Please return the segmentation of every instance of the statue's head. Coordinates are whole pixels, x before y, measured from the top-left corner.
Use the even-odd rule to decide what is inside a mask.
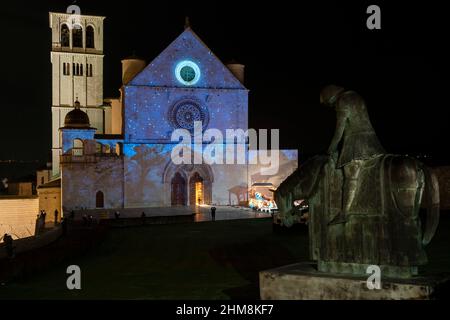
[[[339,94],[343,92],[345,89],[341,87],[334,85],[329,85],[325,87],[321,90],[320,97],[320,103],[323,104],[330,106],[334,106],[335,103]]]

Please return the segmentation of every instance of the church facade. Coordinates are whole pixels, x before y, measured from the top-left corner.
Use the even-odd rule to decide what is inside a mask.
[[[61,179],[62,212],[84,209],[99,209],[164,207],[177,205],[188,206],[208,204],[221,205],[236,205],[248,202],[248,190],[260,166],[255,164],[231,162],[223,163],[195,161],[207,149],[216,144],[213,154],[224,152],[229,148],[244,150],[248,161],[248,141],[231,141],[201,140],[195,147],[191,142],[197,141],[194,132],[206,133],[210,128],[226,136],[227,130],[248,130],[248,91],[243,84],[243,66],[236,63],[224,65],[200,39],[189,26],[157,57],[149,65],[135,56],[122,60],[123,83],[118,99],[103,100],[102,88],[103,30],[103,17],[81,17],[78,29],[70,28],[68,37],[65,25],[69,15],[50,12],[50,19],[53,36],[52,62],[53,74],[53,169],[54,179]],[[297,168],[297,152],[292,151],[280,151],[282,172],[278,172],[265,179],[281,181]],[[174,163],[173,151],[180,143],[171,136],[178,129],[183,129],[192,137],[192,141],[185,145],[182,153],[189,152],[192,161],[185,163]],[[74,46],[76,37],[73,32],[81,33],[81,39]]]

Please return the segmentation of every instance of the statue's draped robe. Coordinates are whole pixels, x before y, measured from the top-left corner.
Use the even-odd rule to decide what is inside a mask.
[[[343,134],[342,148],[339,151],[339,159],[336,167],[341,167],[353,160],[366,160],[378,155],[385,154],[385,151],[378,139],[370,121],[365,103],[361,96],[352,91],[346,91],[337,98],[336,104],[337,122],[346,124]]]

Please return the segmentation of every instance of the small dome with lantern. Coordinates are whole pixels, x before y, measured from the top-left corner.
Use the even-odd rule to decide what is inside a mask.
[[[89,129],[90,127],[90,121],[88,116],[85,112],[80,109],[80,103],[77,99],[75,102],[74,109],[68,113],[67,114],[64,121],[64,127],[67,128],[84,128]]]

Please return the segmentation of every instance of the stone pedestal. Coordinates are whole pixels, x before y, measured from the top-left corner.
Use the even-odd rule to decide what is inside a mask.
[[[313,263],[298,263],[260,272],[260,295],[262,300],[379,300],[428,299],[435,298],[437,293],[441,294],[449,284],[449,276],[431,277],[416,277],[409,279],[390,279],[381,277],[381,289],[369,290],[367,286],[367,279],[370,275],[366,277],[347,275],[329,274],[318,272]]]

